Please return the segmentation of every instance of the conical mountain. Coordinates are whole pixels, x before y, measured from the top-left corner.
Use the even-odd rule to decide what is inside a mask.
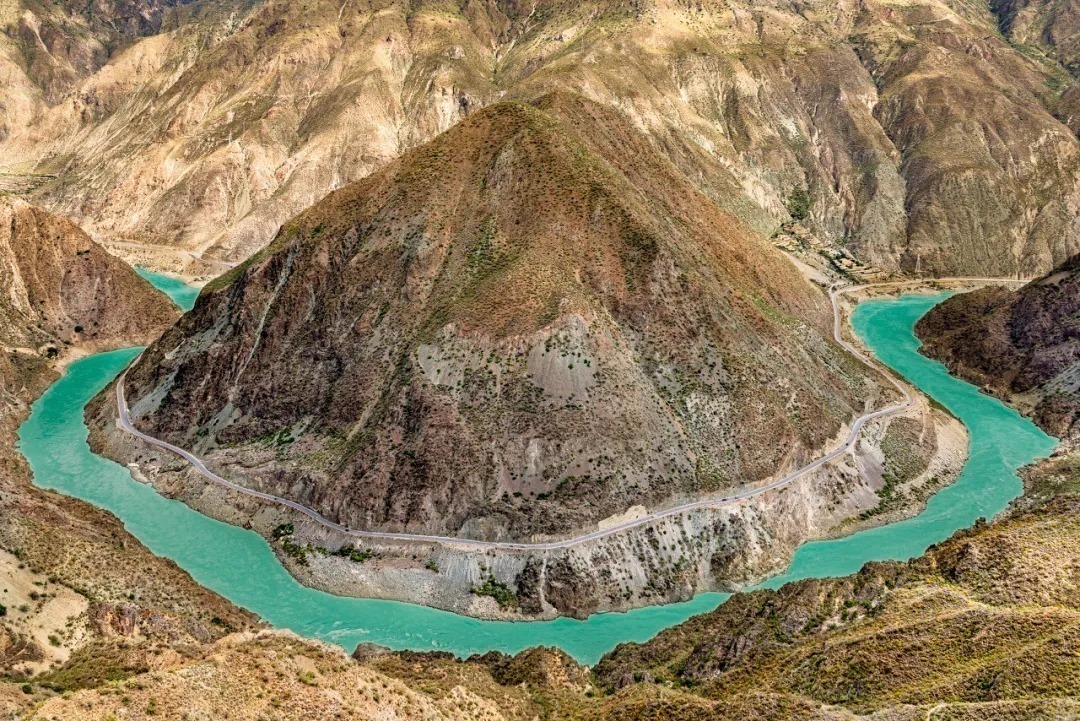
[[[138,427],[196,450],[253,486],[301,501],[353,527],[522,538],[570,533],[638,504],[651,506],[767,477],[823,447],[879,391],[867,371],[828,340],[832,316],[824,291],[811,285],[769,242],[715,205],[613,112],[574,95],[556,93],[532,105],[502,102],[486,108],[370,177],[337,191],[283,227],[270,247],[207,288],[193,311],[151,348],[128,375],[127,392]]]

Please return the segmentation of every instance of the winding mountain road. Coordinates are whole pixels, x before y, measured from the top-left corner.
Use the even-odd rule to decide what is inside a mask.
[[[120,376],[116,388],[118,419],[121,428],[139,439],[172,452],[190,463],[199,474],[225,488],[298,511],[325,527],[350,536],[378,541],[397,541],[441,544],[472,550],[544,551],[569,548],[690,511],[728,505],[781,488],[847,452],[852,448],[863,426],[871,420],[896,414],[909,408],[915,403],[915,395],[909,387],[862,353],[843,338],[841,312],[838,299],[843,294],[872,287],[909,285],[913,280],[844,287],[830,292],[833,315],[833,333],[835,341],[869,367],[879,372],[902,393],[903,401],[863,415],[855,420],[847,437],[839,447],[778,480],[721,498],[696,501],[653,512],[641,517],[565,540],[537,543],[485,541],[432,535],[356,530],[327,519],[316,511],[292,500],[254,490],[232,482],[210,471],[199,458],[184,449],[139,431],[131,422],[124,391],[125,372]],[[994,278],[946,278],[939,281],[989,282],[1025,282]]]

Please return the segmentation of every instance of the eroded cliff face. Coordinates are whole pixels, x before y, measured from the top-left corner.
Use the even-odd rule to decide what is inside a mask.
[[[809,540],[830,537],[905,518],[921,510],[929,496],[956,478],[966,459],[967,435],[959,421],[924,403],[901,416],[867,424],[854,451],[777,491],[716,507],[677,514],[599,539],[560,549],[495,552],[463,544],[361,539],[334,532],[298,513],[227,491],[192,472],[189,465],[114,428],[111,404],[102,404],[91,422],[91,444],[95,451],[125,462],[136,460],[136,478],[214,518],[246,526],[266,536],[286,568],[305,584],[337,594],[413,602],[483,618],[516,620],[588,615],[687,600],[699,592],[734,590],[784,570],[796,548]],[[639,504],[586,530],[640,517],[648,510]],[[244,470],[232,465],[228,476],[239,481]]]
[[[191,263],[191,255],[164,259],[169,246],[217,260],[240,261],[270,240],[280,225],[331,190],[366,175],[495,99],[532,100],[556,88],[570,89],[619,110],[704,191],[751,226],[768,233],[795,213],[823,237],[848,243],[863,260],[889,269],[936,274],[1010,275],[1043,272],[1080,249],[1076,215],[1080,197],[1074,102],[1064,88],[1070,81],[1067,12],[1039,15],[1061,51],[1024,54],[1018,29],[1005,39],[997,30],[1006,10],[949,2],[685,4],[662,1],[623,6],[550,0],[526,7],[511,3],[316,3],[265,2],[249,8],[216,5],[179,15],[176,29],[140,41],[117,54],[53,106],[39,103],[19,111],[23,128],[0,145],[0,161],[61,176],[35,191],[42,201],[79,219],[96,233],[125,238],[137,246],[115,246],[121,252],[159,248],[159,263]],[[694,175],[702,155],[724,172]],[[32,89],[12,93],[11,106],[19,105]]]
[[[999,22],[1000,29],[1012,42],[1043,52],[1075,75],[1080,70],[1080,4],[1072,0],[1053,2],[1046,0],[995,0],[989,4]]]
[[[1000,288],[986,288],[953,297],[930,311],[915,327],[924,344],[924,352],[946,364],[951,371],[1015,403],[1048,433],[1074,441],[1080,438],[1080,256],[1076,256],[1047,275],[1013,291]]]
[[[0,7],[0,76],[5,82],[5,95],[0,104],[0,142],[13,133],[24,132],[39,114],[78,93],[80,84],[108,64],[117,53],[141,39],[174,29],[190,22],[204,22],[208,19],[201,6],[222,6],[228,4],[187,0],[93,0],[86,2],[59,1],[46,4],[33,2],[9,2]]]

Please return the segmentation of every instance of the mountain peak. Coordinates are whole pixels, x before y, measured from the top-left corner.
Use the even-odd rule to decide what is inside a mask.
[[[270,247],[206,290],[193,312],[149,350],[129,375],[128,395],[139,426],[210,454],[226,464],[257,451],[260,438],[283,433],[293,440],[279,474],[252,480],[255,485],[302,484],[310,503],[354,527],[434,530],[490,537],[564,534],[631,507],[772,475],[796,447],[819,449],[859,407],[867,375],[843,373],[839,350],[828,342],[824,296],[766,241],[707,198],[612,112],[575,95],[548,95],[537,106],[503,102],[477,111],[459,125],[367,178],[337,191],[283,227]],[[808,412],[823,420],[811,429],[795,418]],[[316,468],[300,458],[323,457]]]

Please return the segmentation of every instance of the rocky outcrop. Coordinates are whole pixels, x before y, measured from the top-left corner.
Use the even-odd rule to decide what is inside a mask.
[[[0,325],[0,341],[9,346],[29,349],[49,358],[56,358],[69,349],[84,346],[91,348],[115,347],[119,344],[146,344],[153,340],[180,315],[171,302],[119,259],[107,253],[71,222],[10,196],[0,196]]]
[[[942,361],[955,373],[1016,404],[1050,434],[1074,440],[1080,438],[1080,256],[1076,256],[1049,274],[1015,291],[998,288],[986,288],[953,297],[930,311],[916,326],[916,332],[923,341],[925,354]]]

